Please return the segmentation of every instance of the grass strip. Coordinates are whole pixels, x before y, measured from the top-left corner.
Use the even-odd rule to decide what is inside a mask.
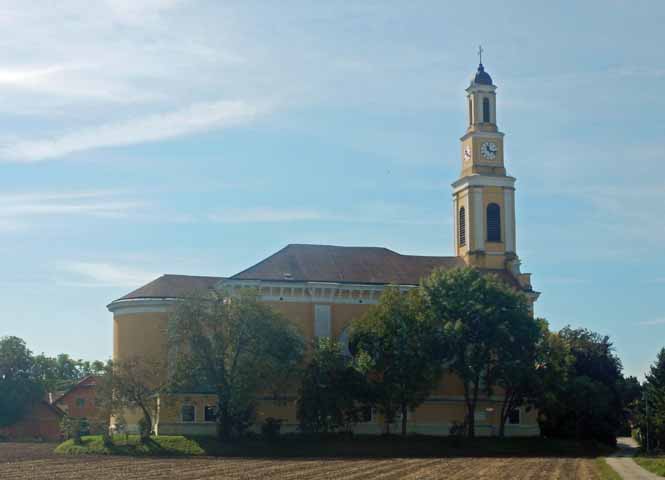
[[[598,474],[600,480],[622,480],[622,477],[606,462],[605,458],[597,458],[595,461],[596,470]]]
[[[661,456],[657,457],[647,456],[635,456],[634,459],[636,463],[645,469],[651,472],[661,476],[665,477],[665,457]]]

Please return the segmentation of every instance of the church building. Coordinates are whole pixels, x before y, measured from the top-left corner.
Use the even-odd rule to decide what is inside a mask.
[[[122,360],[142,354],[168,362],[167,328],[171,309],[180,298],[196,290],[256,288],[261,299],[299,327],[305,338],[332,337],[344,342],[348,340],[347,329],[351,321],[365,313],[370,306],[377,303],[382,292],[388,285],[396,285],[405,290],[415,287],[434,270],[470,266],[494,274],[527,296],[532,306],[540,294],[532,289],[529,274],[521,273],[516,243],[515,204],[515,178],[507,175],[504,154],[504,134],[497,129],[496,87],[481,62],[467,89],[468,126],[460,141],[461,175],[452,185],[454,256],[427,256],[403,255],[383,247],[357,247],[299,244],[288,245],[264,260],[230,277],[209,277],[178,275],[165,275],[110,303],[107,308],[113,313],[113,359]],[[215,434],[215,396],[191,392],[158,399],[155,428],[158,434]],[[408,415],[408,431],[417,433],[447,435],[452,424],[463,422],[465,414],[462,382],[448,371],[430,398]],[[283,431],[294,431],[297,426],[295,393],[278,402],[270,398],[259,398],[257,426],[267,417],[283,419]],[[476,414],[476,431],[478,435],[493,435],[498,432],[501,392],[496,392],[494,397],[481,397]],[[505,434],[515,436],[532,436],[540,434],[534,410],[519,409],[511,413]],[[382,420],[371,412],[356,427],[356,432],[381,433],[384,427]],[[125,416],[128,423],[134,425],[138,419]]]

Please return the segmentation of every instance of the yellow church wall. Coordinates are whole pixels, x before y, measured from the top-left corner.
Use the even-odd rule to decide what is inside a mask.
[[[284,315],[291,323],[295,324],[301,333],[306,339],[311,339],[313,336],[314,320],[314,308],[312,304],[291,302],[267,301],[265,303],[278,312]]]
[[[153,359],[162,359],[166,362],[168,342],[167,338],[168,312],[152,312],[120,315],[114,314],[114,343],[113,356],[114,360],[125,360],[137,356]]]

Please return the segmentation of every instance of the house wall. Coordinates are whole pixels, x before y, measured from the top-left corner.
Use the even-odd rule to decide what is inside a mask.
[[[76,386],[56,401],[55,404],[71,417],[91,419],[96,418],[98,410],[96,404],[96,386],[93,379],[92,380]],[[79,406],[79,400],[83,400],[83,406]]]
[[[28,410],[22,419],[10,426],[6,427],[0,427],[0,436],[16,440],[39,439],[50,441],[59,441],[61,437],[60,425],[61,415],[57,413],[53,409],[43,402],[35,402]]]

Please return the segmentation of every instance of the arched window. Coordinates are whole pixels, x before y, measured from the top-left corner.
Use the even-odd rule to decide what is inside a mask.
[[[501,242],[501,229],[500,210],[500,206],[495,203],[490,203],[487,207],[486,211],[487,231],[487,242]]]
[[[463,247],[466,243],[466,233],[465,222],[466,224],[465,208],[461,207],[459,210],[458,234],[459,241],[459,245]]]
[[[490,102],[488,98],[484,98],[483,101],[483,122],[485,123],[489,123],[491,122],[490,117]]]

